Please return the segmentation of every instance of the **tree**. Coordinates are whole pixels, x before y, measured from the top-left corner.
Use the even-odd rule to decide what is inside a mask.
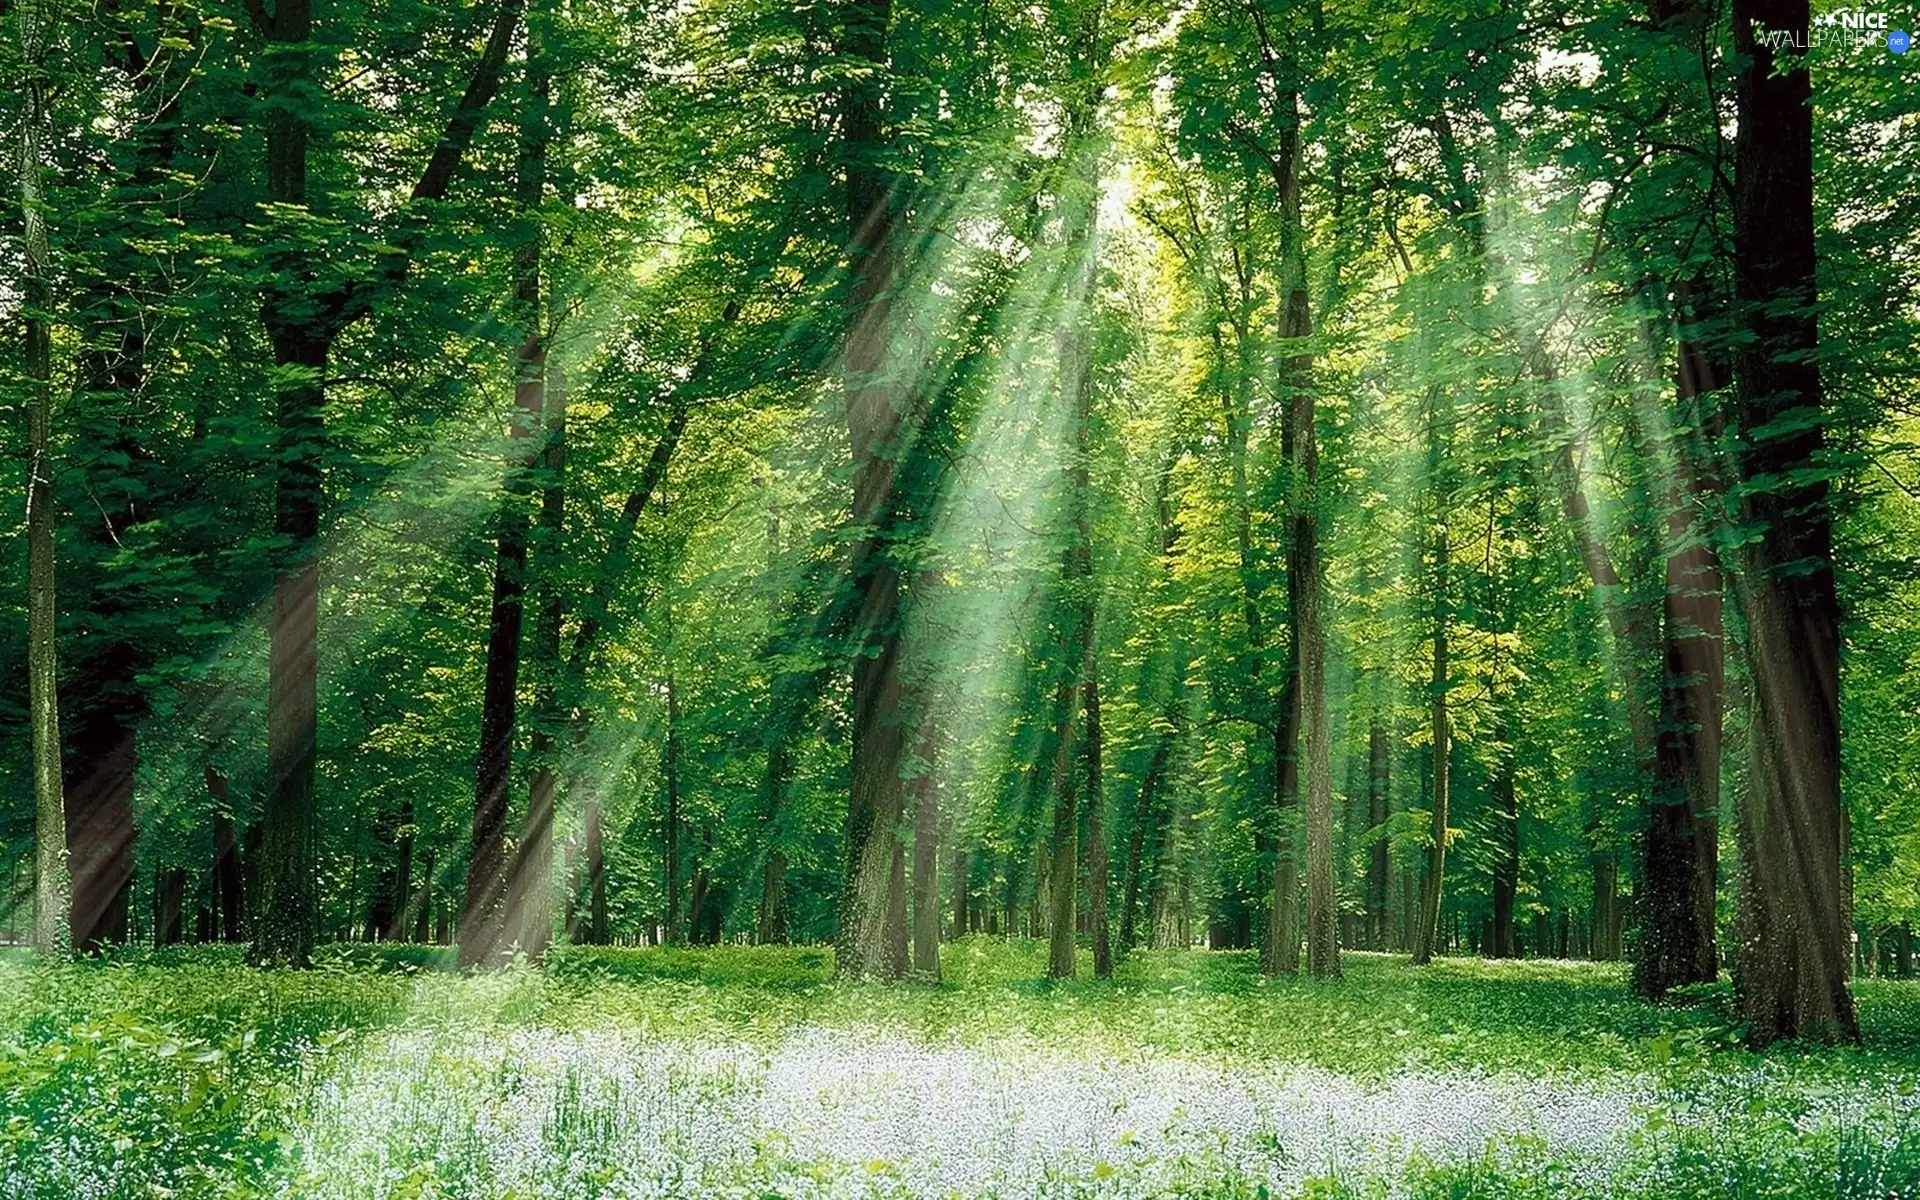
[[[1843,881],[1844,810],[1840,793],[1840,614],[1834,575],[1829,489],[1821,416],[1824,399],[1817,354],[1811,86],[1804,58],[1781,59],[1764,33],[1808,30],[1810,17],[1805,0],[1738,0],[1733,9],[1735,45],[1745,61],[1739,79],[1733,216],[1738,320],[1746,337],[1735,348],[1736,422],[1742,442],[1743,524],[1753,532],[1742,544],[1737,592],[1745,624],[1752,707],[1748,737],[1752,756],[1741,813],[1742,905],[1736,992],[1750,1041],[1763,1045],[1783,1037],[1855,1042],[1859,1035],[1848,987],[1850,928]]]
[[[531,899],[518,885],[519,869],[510,869],[507,842],[508,804],[517,713],[530,521],[527,509],[536,470],[550,454],[547,411],[545,314],[542,304],[542,264],[539,213],[545,195],[551,75],[543,50],[544,33],[537,8],[526,19],[525,81],[517,171],[517,205],[529,226],[515,255],[514,303],[523,315],[524,337],[514,359],[514,406],[508,432],[516,445],[528,445],[512,467],[499,515],[476,777],[475,803],[466,892],[460,926],[460,961],[473,966],[497,956],[513,938],[508,929],[522,914],[508,909],[513,894]],[[546,815],[530,831],[539,846],[547,846]],[[532,866],[532,851],[514,855],[519,864]],[[558,628],[549,634],[557,646]]]
[[[261,70],[267,119],[266,158],[267,201],[277,218],[263,256],[271,271],[261,301],[261,320],[275,359],[276,419],[274,526],[282,551],[271,605],[267,722],[269,791],[264,830],[261,895],[249,958],[259,964],[307,965],[319,930],[315,870],[318,643],[319,537],[325,498],[321,466],[325,442],[324,392],[329,354],[342,332],[371,313],[378,296],[401,281],[409,262],[407,246],[387,255],[373,273],[336,281],[318,276],[302,222],[309,207],[309,156],[314,117],[311,102],[320,89],[311,0],[280,0],[269,15],[257,7],[250,12],[264,43]],[[409,197],[415,205],[443,198],[499,84],[522,0],[500,0],[484,50]],[[420,226],[411,220],[402,229],[416,237]]]
[[[24,249],[24,350],[28,397],[27,516],[29,551],[29,681],[35,812],[35,873],[33,943],[42,954],[63,957],[71,948],[69,917],[71,904],[57,697],[55,643],[56,596],[51,441],[52,408],[50,312],[52,301],[50,252],[45,218],[42,173],[49,128],[47,63],[53,14],[42,0],[21,0],[16,18],[25,77],[21,80],[24,108],[20,120],[18,174]]]

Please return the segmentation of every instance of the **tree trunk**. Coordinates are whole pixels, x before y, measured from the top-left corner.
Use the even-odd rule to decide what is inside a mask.
[[[35,806],[35,874],[33,944],[43,954],[63,958],[73,947],[73,907],[56,686],[56,602],[51,432],[52,412],[50,311],[52,306],[52,274],[42,178],[50,130],[46,60],[51,32],[50,19],[39,0],[22,0],[17,16],[22,66],[18,181],[22,210],[24,363],[28,386],[27,532],[28,536],[28,683]]]
[[[214,854],[212,881],[214,894],[212,905],[217,925],[217,937],[229,943],[245,941],[244,923],[245,903],[242,865],[236,842],[229,785],[225,777],[208,764],[204,771],[207,788],[213,803],[212,825]]]
[[[276,366],[275,532],[281,543],[270,629],[267,717],[269,781],[250,962],[309,966],[319,920],[315,865],[319,520],[323,504],[324,384],[331,344],[342,330],[371,310],[371,287],[326,290],[317,284],[307,248],[270,247],[261,314]],[[312,0],[279,0],[265,26],[269,50],[262,72],[267,124],[266,153],[267,199],[278,206],[306,207],[311,106],[305,93],[314,88]],[[482,56],[410,196],[416,201],[442,198],[495,91],[519,13],[519,0],[502,0]],[[405,274],[409,254],[391,254],[379,278],[388,283]]]
[[[601,808],[598,799],[589,799],[585,814],[585,828],[588,898],[588,921],[586,942],[593,945],[608,945],[610,932],[606,891],[606,878]]]
[[[1367,816],[1369,827],[1375,831],[1368,848],[1367,898],[1368,944],[1371,949],[1382,951],[1389,949],[1388,914],[1388,890],[1391,866],[1391,843],[1384,830],[1389,817],[1391,757],[1384,708],[1380,695],[1377,691],[1369,726]]]
[[[766,828],[770,845],[763,864],[761,892],[755,939],[761,944],[786,944],[790,938],[786,877],[787,859],[779,839],[778,824],[792,776],[792,756],[785,731],[780,731],[769,746],[765,779],[767,819]]]
[[[899,263],[897,182],[885,159],[890,135],[883,127],[889,56],[891,0],[853,0],[847,11],[842,54],[860,67],[842,88],[841,117],[848,244],[848,324],[842,355],[848,432],[854,470],[852,525],[863,533],[854,549],[851,584],[857,594],[852,678],[851,767],[844,875],[836,963],[840,975],[860,977],[889,976],[906,957],[905,946],[893,944],[893,865],[903,849],[895,832],[904,810],[900,610],[901,572],[888,549],[896,533],[896,468],[905,399],[888,377],[889,345],[894,332],[893,303]]]
[[[1742,811],[1743,888],[1736,998],[1755,1045],[1793,1037],[1849,1042],[1859,1039],[1847,977],[1850,921],[1844,898],[1840,741],[1840,614],[1833,571],[1831,518],[1823,456],[1824,400],[1817,362],[1811,82],[1804,57],[1778,58],[1760,30],[1808,31],[1808,0],[1736,0],[1732,14],[1736,47],[1745,62],[1738,84],[1734,211],[1734,260],[1739,322],[1748,339],[1736,345],[1735,372],[1746,493],[1739,596],[1748,631],[1751,766]]]
[[[508,811],[517,710],[529,538],[528,500],[547,447],[535,443],[535,435],[546,423],[544,319],[542,305],[542,255],[537,213],[544,195],[549,80],[538,19],[529,15],[526,53],[527,97],[521,120],[516,200],[528,226],[514,256],[514,304],[523,324],[523,340],[515,356],[514,403],[510,435],[521,449],[510,473],[499,517],[466,900],[460,924],[460,962],[473,966],[497,958],[528,925],[511,901],[518,898],[507,846]],[[529,811],[529,828],[550,855],[551,796],[545,815]],[[557,655],[558,628],[551,633]]]
[[[1063,676],[1055,699],[1057,719],[1053,774],[1055,797],[1051,844],[1051,861],[1044,880],[1050,891],[1045,905],[1050,942],[1048,975],[1059,980],[1076,977],[1076,892],[1078,825],[1078,794],[1073,763],[1075,727],[1072,703],[1073,692],[1070,680]]]
[[[1105,829],[1101,715],[1097,666],[1093,659],[1093,644],[1090,636],[1086,641],[1082,684],[1085,732],[1087,830],[1087,872],[1092,950],[1096,978],[1111,978],[1113,969],[1108,898],[1109,886],[1109,855]]]
[[[1716,917],[1718,817],[1724,666],[1721,578],[1710,515],[1720,496],[1710,463],[1722,431],[1708,395],[1721,386],[1724,371],[1687,328],[1699,318],[1691,304],[1703,287],[1696,284],[1677,289],[1676,417],[1682,428],[1672,447],[1673,476],[1667,497],[1667,550],[1663,604],[1663,671],[1652,799],[1647,828],[1640,839],[1639,924],[1633,967],[1634,986],[1641,997],[1658,1000],[1672,987],[1717,979]]]
[[[526,96],[522,113],[516,201],[531,225],[516,253],[516,300],[526,319],[526,342],[542,347],[538,366],[544,445],[538,464],[541,503],[531,545],[536,606],[535,632],[527,664],[536,684],[535,719],[531,739],[533,764],[524,829],[509,873],[508,904],[519,945],[529,958],[541,959],[551,942],[553,923],[553,829],[556,782],[553,762],[564,610],[560,554],[565,512],[566,390],[558,367],[546,360],[542,294],[543,242],[538,216],[545,199],[548,149],[552,138],[551,69],[546,50],[547,23],[551,18],[551,4],[536,1],[526,12]]]
[[[1448,646],[1447,582],[1450,544],[1443,520],[1436,534],[1434,586],[1434,627],[1432,643],[1431,696],[1432,781],[1430,841],[1426,876],[1423,883],[1412,957],[1414,965],[1427,965],[1433,956],[1439,931],[1449,803]]]
[[[680,868],[681,864],[680,831],[682,824],[679,787],[679,716],[676,675],[670,665],[666,679],[667,721],[662,763],[665,809],[663,825],[665,890],[666,894],[665,942],[671,945],[681,944],[685,938],[680,916]],[[689,915],[691,924],[697,925],[703,895],[697,894],[691,898]]]
[[[1503,709],[1500,738],[1504,747],[1490,783],[1490,791],[1497,830],[1492,895],[1492,934],[1487,952],[1491,958],[1518,958],[1514,924],[1520,859],[1519,817],[1514,774],[1514,758],[1510,714]]]
[[[912,945],[912,966],[915,973],[935,979],[939,979],[940,903],[938,873],[940,801],[937,767],[938,748],[930,716],[923,712],[917,754],[922,761],[921,772],[913,779],[914,823]]]
[[[417,830],[412,801],[403,801],[399,815],[401,824],[396,839],[396,858],[390,894],[387,901],[388,923],[379,932],[380,937],[396,942],[406,940],[409,928],[407,915],[413,891],[413,862]]]
[[[154,903],[154,945],[158,947],[178,944],[184,941],[183,918],[187,872],[183,867],[160,867],[155,874]]]
[[[1170,729],[1160,733],[1139,790],[1129,842],[1121,919],[1120,944],[1123,952],[1136,946],[1135,927],[1141,889],[1144,853],[1150,825],[1158,830],[1160,808],[1156,801],[1166,776],[1177,734]]]
[[[953,853],[952,879],[953,927],[952,937],[956,939],[967,936],[972,930],[970,925],[977,915],[971,910],[969,899],[972,853],[963,849],[955,849]]]
[[[1338,909],[1334,877],[1334,840],[1331,765],[1324,676],[1325,641],[1322,626],[1323,567],[1319,545],[1318,457],[1312,355],[1301,342],[1312,333],[1307,287],[1305,232],[1300,209],[1300,152],[1297,95],[1284,98],[1278,174],[1283,227],[1281,272],[1285,301],[1281,338],[1295,349],[1284,367],[1291,392],[1286,421],[1289,430],[1288,591],[1292,655],[1297,665],[1297,699],[1306,790],[1307,880],[1306,931],[1308,973],[1326,979],[1340,975]]]

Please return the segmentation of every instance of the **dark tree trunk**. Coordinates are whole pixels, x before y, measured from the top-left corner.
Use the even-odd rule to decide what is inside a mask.
[[[1305,811],[1307,874],[1306,932],[1308,972],[1316,978],[1340,976],[1338,910],[1334,876],[1334,838],[1330,748],[1326,705],[1321,593],[1324,585],[1319,539],[1318,456],[1311,353],[1296,352],[1287,364],[1292,392],[1288,421],[1292,429],[1288,515],[1288,590],[1292,653],[1297,663],[1297,704],[1306,787]],[[1302,340],[1312,334],[1307,292],[1304,228],[1300,220],[1297,112],[1282,139],[1282,156],[1289,165],[1281,196],[1289,230],[1284,270],[1289,279],[1283,337]]]
[[[1101,716],[1097,668],[1093,658],[1092,640],[1088,637],[1083,665],[1083,703],[1086,728],[1085,735],[1087,829],[1087,873],[1089,900],[1089,917],[1095,978],[1111,978],[1113,970],[1113,955],[1110,941],[1109,892],[1109,854],[1105,830]]]
[[[1736,0],[1733,11],[1735,44],[1746,63],[1739,77],[1735,155],[1734,260],[1739,322],[1748,339],[1737,344],[1734,369],[1746,491],[1739,595],[1746,620],[1751,702],[1751,768],[1742,810],[1743,889],[1736,994],[1754,1044],[1795,1037],[1848,1042],[1859,1038],[1847,977],[1850,920],[1843,885],[1843,810],[1840,789],[1840,613],[1834,577],[1827,477],[1824,468],[1824,400],[1817,351],[1811,88],[1804,57],[1778,58],[1759,30],[1808,31],[1808,0]]]
[[[319,524],[323,506],[324,384],[332,342],[345,327],[371,311],[372,285],[333,289],[318,284],[307,246],[272,246],[263,259],[271,275],[262,293],[261,320],[272,347],[276,371],[275,532],[281,543],[271,616],[267,710],[268,784],[250,960],[257,964],[308,966],[317,932],[318,902],[315,874]],[[311,109],[305,93],[315,87],[312,0],[278,0],[264,25],[271,48],[262,71],[266,111],[267,200],[296,209],[306,206]],[[416,201],[442,198],[494,94],[519,14],[519,0],[502,0],[484,51],[411,196]],[[403,276],[410,256],[402,250],[378,274],[386,285]]]
[[[178,867],[163,867],[156,870],[154,896],[154,944],[161,947],[184,942],[183,915],[188,871]]]
[[[1368,846],[1367,901],[1368,943],[1371,949],[1382,951],[1389,949],[1388,893],[1391,865],[1391,843],[1384,830],[1389,817],[1391,757],[1384,708],[1377,697],[1370,719],[1368,761],[1367,819],[1370,828],[1376,831]]]
[[[664,830],[664,866],[666,899],[665,942],[676,946],[683,941],[680,908],[680,871],[681,863],[680,832],[682,824],[679,788],[679,718],[676,675],[670,667],[666,681],[667,715],[666,737],[662,763],[665,798]],[[697,925],[700,906],[704,896],[704,879],[697,870],[694,882],[694,893],[690,899],[690,922]]]
[[[536,216],[545,188],[547,77],[536,23],[530,20],[526,68],[529,96],[522,118],[516,201],[530,222],[515,253],[515,303],[525,331],[515,358],[514,405],[509,432],[518,449],[499,514],[466,900],[460,924],[460,960],[465,966],[494,960],[527,924],[509,900],[517,898],[507,845],[508,809],[517,711],[529,539],[529,498],[547,449],[536,436],[546,423],[544,324],[542,312],[541,248]],[[550,798],[539,836],[550,854]],[[557,655],[558,628],[551,633]]]
[[[415,817],[412,801],[403,801],[399,815],[400,825],[396,838],[396,858],[387,905],[389,921],[379,932],[379,936],[392,941],[405,941],[409,933],[408,909],[413,893],[413,862],[416,837]]]
[[[250,958],[259,965],[305,966],[309,963],[319,921],[315,871],[315,769],[317,758],[317,624],[319,521],[322,504],[323,390],[332,335],[317,326],[310,265],[290,251],[276,251],[261,313],[276,367],[275,532],[282,544],[270,626],[268,704],[268,799],[264,820],[259,906]],[[311,0],[285,0],[275,6],[267,37],[272,44],[267,95],[280,98],[267,112],[267,196],[274,204],[306,205],[309,125],[308,106],[292,97],[313,84]]]
[[[1675,475],[1667,499],[1667,551],[1663,608],[1663,675],[1652,803],[1641,846],[1637,940],[1632,974],[1637,992],[1647,999],[1658,999],[1673,987],[1717,979],[1716,917],[1718,817],[1724,665],[1721,573],[1712,538],[1719,489],[1710,465],[1721,430],[1709,395],[1721,386],[1725,373],[1687,328],[1700,317],[1688,305],[1700,287],[1680,288],[1676,380],[1679,420],[1686,432],[1674,444]]]
[[[586,867],[588,892],[588,921],[585,941],[593,945],[608,945],[610,932],[606,891],[606,877],[601,809],[597,799],[590,799],[585,813]]]
[[[937,775],[938,750],[930,717],[923,714],[917,756],[922,759],[921,772],[913,779],[914,826],[912,944],[912,965],[915,972],[935,979],[939,978],[940,904],[938,870],[940,813],[940,792]]]
[[[1449,669],[1448,624],[1446,597],[1450,546],[1446,528],[1441,523],[1436,536],[1434,588],[1434,622],[1430,681],[1431,707],[1432,775],[1431,817],[1427,869],[1420,895],[1418,923],[1414,936],[1412,959],[1415,965],[1425,965],[1433,958],[1439,933],[1449,802],[1449,744],[1448,691]]]
[[[1074,692],[1069,678],[1061,678],[1055,703],[1057,714],[1053,774],[1055,796],[1051,843],[1051,859],[1043,884],[1049,890],[1046,922],[1050,939],[1048,976],[1058,979],[1076,978],[1076,902],[1077,848],[1079,829],[1078,792],[1074,766],[1075,723],[1072,703]]]
[[[1490,783],[1490,791],[1497,831],[1492,893],[1493,906],[1491,936],[1487,954],[1495,958],[1519,957],[1515,933],[1515,916],[1520,858],[1519,816],[1516,791],[1510,726],[1503,715],[1502,741],[1507,743]]]
[[[242,864],[236,842],[229,785],[225,777],[209,765],[205,769],[206,785],[213,804],[212,825],[214,856],[211,877],[213,895],[212,902],[219,940],[231,943],[245,941],[244,921],[245,905]]]
[[[883,126],[889,56],[890,0],[854,0],[847,6],[841,54],[864,69],[850,73],[840,99],[848,243],[848,326],[842,355],[848,431],[854,469],[852,525],[864,533],[854,549],[850,583],[856,592],[852,673],[851,771],[844,872],[836,962],[842,976],[890,976],[906,957],[904,942],[894,944],[894,866],[903,849],[895,832],[904,812],[900,607],[901,572],[889,550],[896,519],[896,477],[904,399],[887,377],[899,248],[897,183],[885,158],[890,136]]]
[[[411,940],[419,945],[428,943],[432,934],[431,920],[435,905],[434,887],[435,879],[435,851],[430,845],[423,854],[418,886],[411,898],[406,912],[411,918]]]
[[[52,459],[51,329],[46,315],[52,308],[52,271],[42,174],[51,136],[47,58],[53,34],[47,12],[28,4],[16,16],[23,76],[17,83],[22,103],[18,167],[22,222],[23,348],[28,385],[27,524],[28,546],[28,681],[35,816],[35,874],[33,944],[42,953],[59,958],[72,948],[74,914],[71,907],[67,831],[73,816],[64,803],[57,689],[54,470]]]
[[[565,509],[564,477],[566,392],[557,367],[545,359],[546,329],[542,306],[543,241],[538,216],[545,200],[548,150],[552,137],[551,70],[545,47],[551,4],[535,0],[526,16],[526,96],[521,118],[516,200],[531,225],[516,252],[516,302],[526,319],[526,344],[539,349],[537,362],[528,362],[538,394],[527,401],[539,403],[544,444],[535,473],[542,497],[531,546],[537,609],[528,666],[536,685],[535,716],[531,740],[533,762],[525,824],[509,873],[508,910],[519,946],[529,958],[541,959],[551,942],[553,922],[553,849],[555,724],[564,610],[559,561]]]
[[[976,914],[970,909],[969,896],[972,853],[963,849],[955,849],[953,856],[953,929],[952,936],[956,939],[966,936],[972,930],[971,923]]]
[[[785,944],[790,938],[786,877],[787,859],[780,842],[778,826],[792,774],[792,756],[787,739],[783,733],[776,736],[769,748],[765,782],[768,815],[766,825],[770,845],[764,860],[756,939],[760,944]]]
[[[1120,942],[1123,952],[1137,945],[1135,927],[1140,898],[1146,842],[1152,827],[1158,831],[1160,819],[1160,806],[1156,802],[1166,776],[1177,734],[1172,730],[1166,730],[1156,740],[1154,751],[1140,785],[1129,842],[1121,919]]]
[[[1298,917],[1298,868],[1294,851],[1293,831],[1298,803],[1298,757],[1296,753],[1300,716],[1297,660],[1289,646],[1276,719],[1278,726],[1273,735],[1274,785],[1274,833],[1267,839],[1273,848],[1274,858],[1268,909],[1269,916],[1262,947],[1262,966],[1269,975],[1292,975],[1298,972],[1300,951],[1300,923]]]
[[[102,684],[103,705],[79,716],[66,764],[69,774],[63,785],[66,809],[66,843],[70,851],[71,889],[71,944],[83,952],[128,941],[129,902],[133,886],[133,794],[138,765],[129,696],[118,686]],[[109,676],[116,671],[111,661],[94,664]]]

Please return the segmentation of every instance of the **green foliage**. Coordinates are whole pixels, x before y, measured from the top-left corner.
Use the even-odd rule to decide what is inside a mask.
[[[902,987],[834,982],[826,948],[571,949],[547,968],[471,975],[426,970],[414,948],[335,947],[312,973],[249,972],[228,954],[200,949],[62,966],[7,964],[0,1013],[0,1170],[17,1196],[149,1195],[149,1183],[204,1196],[510,1196],[511,1185],[552,1196],[625,1195],[636,1118],[669,1097],[718,1119],[765,1086],[752,1063],[811,1045],[911,1046],[993,1062],[1128,1064],[1130,1070],[1325,1071],[1371,1090],[1403,1080],[1484,1078],[1576,1094],[1638,1088],[1631,1128],[1591,1152],[1527,1135],[1476,1141],[1378,1173],[1358,1159],[1275,1192],[1221,1143],[1183,1142],[1152,1157],[1127,1133],[1080,1166],[1057,1168],[1048,1194],[1133,1196],[1145,1185],[1192,1197],[1555,1196],[1900,1196],[1920,1182],[1920,1138],[1906,1101],[1920,1073],[1920,1004],[1910,983],[1863,986],[1860,1005],[1874,1042],[1898,1049],[1748,1053],[1723,1042],[1712,1006],[1656,1010],[1621,999],[1619,968],[1601,965],[1443,962],[1424,972],[1384,957],[1350,955],[1344,985],[1262,979],[1247,954],[1137,953],[1112,985],[1038,982],[1045,945],[970,938],[950,949],[945,983]],[[920,1195],[914,1146],[892,1146],[897,1162],[793,1159],[796,1149],[775,1135],[750,1146],[660,1148],[713,1188],[790,1187],[797,1173],[840,1195]],[[481,1130],[535,1103],[533,1144],[497,1142]],[[660,1093],[608,1071],[625,1059],[658,1061]],[[700,1067],[700,1054],[735,1059],[738,1067]],[[529,1177],[511,1162],[547,1164]]]

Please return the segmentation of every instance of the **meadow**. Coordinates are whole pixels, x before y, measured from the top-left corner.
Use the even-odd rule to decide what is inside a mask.
[[[870,984],[835,981],[830,950],[814,948],[561,949],[546,964],[473,975],[447,970],[433,947],[331,947],[311,972],[253,972],[225,948],[172,948],[53,966],[16,958],[0,964],[0,1197],[139,1197],[890,1197],[1890,1197],[1920,1195],[1920,985],[1858,981],[1864,1048],[1744,1050],[1719,988],[1695,988],[1663,1008],[1629,999],[1617,964],[1443,959],[1420,971],[1396,957],[1349,953],[1342,983],[1262,978],[1248,954],[1138,951],[1111,981],[1044,981],[1045,945],[973,938],[952,947],[942,983]]]

